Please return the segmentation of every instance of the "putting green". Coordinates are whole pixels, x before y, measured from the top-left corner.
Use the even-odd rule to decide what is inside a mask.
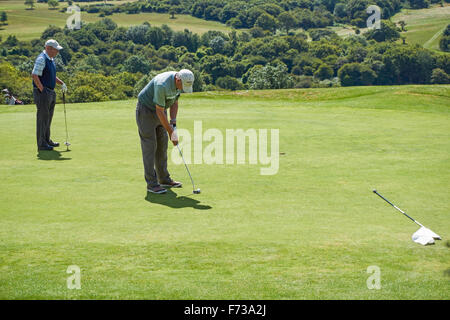
[[[163,195],[146,195],[139,141],[135,120],[135,100],[67,105],[71,150],[36,155],[35,146],[35,106],[0,107],[0,299],[116,299],[120,298],[151,299],[449,299],[449,249],[446,245],[450,234],[448,190],[450,186],[450,119],[449,114],[450,86],[395,86],[326,89],[199,93],[181,96],[177,127],[193,131],[194,121],[202,121],[203,132],[213,127],[225,135],[227,129],[279,129],[279,169],[276,175],[260,175],[261,164],[200,164],[190,164],[189,169],[202,193],[194,196],[183,164],[168,163],[171,175],[185,186]],[[443,237],[435,246],[423,247],[411,241],[411,235],[418,227],[372,193],[374,188],[416,219]],[[55,141],[65,141],[63,107],[57,104],[52,130]],[[81,290],[67,290],[67,269],[72,264],[81,268]],[[381,290],[368,290],[369,266],[378,266],[381,273]]]

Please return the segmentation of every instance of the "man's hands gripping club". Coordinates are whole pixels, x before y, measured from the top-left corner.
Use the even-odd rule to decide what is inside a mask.
[[[177,122],[171,121],[171,124],[169,124],[166,114],[163,108],[157,105],[156,108],[156,113],[163,127],[165,128],[169,135],[170,139],[175,147],[178,143],[178,138],[175,127]],[[170,111],[171,117],[173,119],[177,118],[176,117],[176,112],[178,108],[178,104],[176,102],[176,108],[172,111],[172,106]]]
[[[175,147],[178,143],[178,136],[176,128],[176,125],[175,124],[171,124],[171,125],[173,129],[172,135],[171,136],[171,140]]]

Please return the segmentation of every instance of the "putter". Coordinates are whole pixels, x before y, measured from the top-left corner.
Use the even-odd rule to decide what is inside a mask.
[[[66,151],[70,151],[69,148],[70,144],[71,145],[68,141],[68,132],[67,123],[66,114],[65,97],[65,92],[63,92],[63,97],[64,113],[65,122],[66,136],[66,140],[64,144],[65,144],[67,149],[66,150]]]
[[[439,240],[441,240],[441,237],[429,229],[424,226],[419,222],[411,217],[398,207],[392,203],[380,194],[376,191],[378,190],[373,190],[373,192],[389,204],[399,211],[408,218],[421,227],[421,228],[412,235],[412,240],[423,245],[432,244],[434,243],[434,239]]]
[[[178,144],[177,143],[177,147],[182,158],[184,164],[191,180],[193,188],[193,193],[196,194],[200,194],[201,192],[200,188],[195,189],[194,181],[193,180],[189,170],[187,166],[182,153],[180,148]]]

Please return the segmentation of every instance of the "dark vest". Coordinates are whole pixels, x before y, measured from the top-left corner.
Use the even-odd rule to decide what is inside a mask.
[[[54,89],[56,84],[56,69],[54,64],[44,53],[43,55],[45,59],[45,66],[42,73],[42,76],[38,76],[43,86],[52,89]],[[37,87],[33,80],[33,86],[37,88]]]

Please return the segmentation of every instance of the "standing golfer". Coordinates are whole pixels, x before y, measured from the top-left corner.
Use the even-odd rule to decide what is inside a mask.
[[[148,192],[159,194],[167,192],[162,186],[167,187],[181,187],[181,183],[172,180],[167,169],[167,160],[168,134],[174,146],[178,144],[178,138],[174,129],[176,125],[176,118],[178,110],[178,99],[181,92],[192,93],[193,89],[194,75],[190,70],[184,69],[177,72],[174,71],[161,73],[153,78],[142,90],[139,94],[136,111],[136,119],[141,142],[141,146],[143,158],[145,177]],[[170,125],[167,117],[167,109],[170,108]]]
[[[36,131],[38,152],[40,150],[53,150],[53,147],[59,147],[59,142],[53,142],[50,138],[50,128],[53,116],[55,105],[56,95],[54,90],[56,83],[61,84],[64,93],[67,89],[66,85],[56,75],[56,68],[54,59],[58,53],[62,48],[56,40],[50,39],[45,44],[45,49],[37,58],[32,72],[33,86],[34,87],[33,92],[34,101],[37,107]]]

